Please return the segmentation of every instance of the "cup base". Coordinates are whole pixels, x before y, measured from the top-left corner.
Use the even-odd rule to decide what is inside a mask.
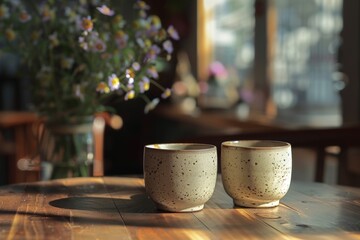
[[[200,211],[204,208],[204,204],[193,207],[182,209],[175,208],[171,208],[158,204],[156,204],[156,207],[160,210],[170,212],[193,212]]]
[[[241,207],[258,208],[262,208],[275,207],[279,205],[279,200],[274,201],[270,202],[246,202],[242,200],[240,200],[234,199],[233,201],[235,206]]]

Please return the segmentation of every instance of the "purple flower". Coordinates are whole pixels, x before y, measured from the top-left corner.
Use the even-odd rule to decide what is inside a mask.
[[[76,86],[75,84],[75,93],[74,91],[75,96],[82,100],[84,99],[84,95],[81,89],[81,87],[78,83]]]
[[[148,5],[143,1],[140,0],[136,2],[135,5],[135,9],[148,10],[150,9],[150,6]]]
[[[156,15],[151,15],[151,17],[150,15],[148,19],[149,21],[151,26],[152,26],[156,29],[160,29],[161,27],[161,19]]]
[[[114,11],[105,5],[100,6],[102,7],[97,7],[97,10],[103,14],[108,16],[112,16],[116,13]]]
[[[167,87],[163,93],[162,93],[161,97],[164,99],[169,98],[167,97],[171,96],[171,90],[168,88]]]
[[[140,18],[146,18],[147,16],[147,15],[146,11],[142,10],[140,10],[139,13]]]
[[[30,21],[32,17],[24,10],[20,12],[19,17],[19,21],[23,23]]]
[[[139,71],[141,67],[139,63],[138,62],[134,62],[132,65],[132,67],[135,71]]]
[[[89,49],[89,44],[87,43],[85,38],[81,36],[80,36],[78,40],[79,40],[80,47],[86,51],[90,50]]]
[[[148,68],[147,71],[147,72],[152,78],[157,79],[159,76],[155,66],[152,66]]]
[[[98,52],[104,52],[106,49],[106,45],[104,41],[98,38],[98,39],[95,40],[93,47],[93,51]]]
[[[152,45],[146,56],[146,58],[151,60],[155,60],[157,56],[161,51],[161,49],[156,45]]]
[[[167,30],[167,31],[171,38],[173,38],[175,40],[179,40],[180,38],[178,33],[175,28],[171,25],[170,25]]]
[[[144,76],[140,82],[139,81],[140,92],[143,93],[149,90],[150,86],[150,79],[148,77]]]
[[[210,74],[215,76],[215,77],[223,79],[227,77],[228,75],[227,69],[225,67],[221,62],[217,61],[216,61],[210,64]]]
[[[167,53],[171,54],[173,51],[173,46],[171,41],[169,40],[165,40],[167,41],[163,42],[163,47]]]
[[[126,47],[129,37],[126,33],[121,30],[120,30],[115,33],[115,41],[117,44],[119,48],[123,48]]]

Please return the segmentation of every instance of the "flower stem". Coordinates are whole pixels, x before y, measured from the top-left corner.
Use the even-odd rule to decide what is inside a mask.
[[[160,90],[165,91],[165,88],[155,81],[154,80],[150,80],[151,83],[160,89]]]
[[[146,94],[141,94],[139,95],[146,103],[150,103],[151,101],[148,96],[144,95]]]

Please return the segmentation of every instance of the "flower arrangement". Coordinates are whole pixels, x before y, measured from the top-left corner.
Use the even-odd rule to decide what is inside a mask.
[[[127,101],[140,96],[147,102],[145,112],[151,111],[159,101],[159,98],[149,99],[146,94],[152,84],[163,91],[162,98],[170,96],[170,89],[163,88],[158,82],[158,60],[170,60],[173,49],[172,40],[179,40],[179,35],[173,26],[164,28],[158,15],[149,15],[150,7],[143,1],[132,1],[131,6],[132,10],[119,12],[115,8],[122,4],[129,5],[129,1],[122,2],[118,1],[84,0],[75,1],[67,0],[59,1],[53,0],[39,1],[0,0],[0,39],[7,50],[17,53],[28,68],[29,74],[33,77],[32,92],[34,108],[42,115],[52,119],[65,119],[71,117],[86,116],[110,109],[104,104],[110,96],[116,96]],[[115,4],[112,8],[111,3]]]

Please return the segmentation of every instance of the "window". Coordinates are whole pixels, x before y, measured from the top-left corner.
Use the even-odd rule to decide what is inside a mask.
[[[342,6],[342,0],[308,0],[304,1],[288,0],[275,0],[275,7],[277,14],[277,33],[276,37],[273,76],[273,97],[278,109],[278,114],[290,117],[290,115],[294,116],[298,118],[303,116],[326,117],[327,121],[331,121],[335,124],[339,124],[340,110],[340,97],[336,88],[340,86],[334,86],[337,68],[337,53],[340,41],[340,32],[342,28],[342,18],[341,14]]]
[[[336,85],[337,71],[337,53],[340,42],[340,32],[342,28],[342,0],[268,0],[202,0],[199,5],[200,27],[199,44],[199,56],[205,56],[205,60],[199,59],[199,79],[208,85],[204,92],[208,99],[216,99],[227,107],[233,103],[245,102],[250,106],[254,105],[255,99],[266,106],[269,102],[273,103],[271,114],[278,119],[286,120],[304,125],[315,125],[322,122],[326,118],[328,125],[337,125],[341,124],[340,101],[338,91],[342,86]],[[216,80],[214,85],[210,72],[215,68]],[[236,90],[236,94],[230,93],[228,89]],[[265,106],[263,114],[269,114]],[[207,104],[212,104],[217,101],[207,101]],[[258,95],[259,90],[264,94]],[[227,99],[226,105],[222,102]]]

